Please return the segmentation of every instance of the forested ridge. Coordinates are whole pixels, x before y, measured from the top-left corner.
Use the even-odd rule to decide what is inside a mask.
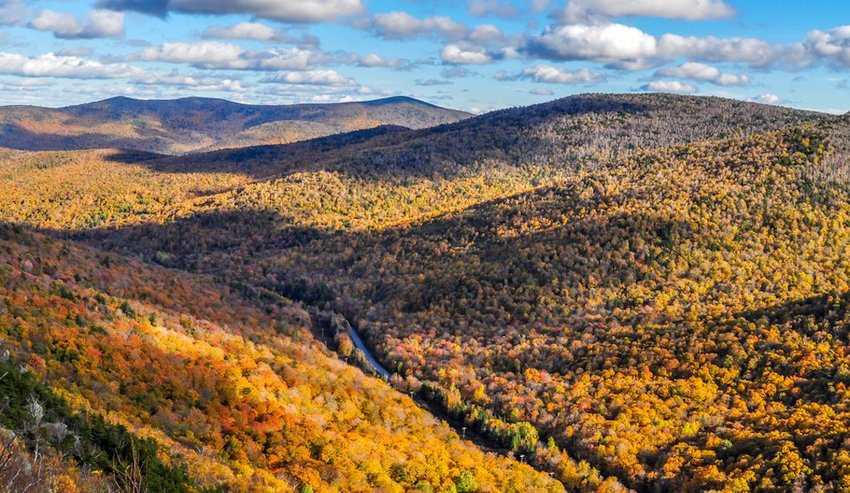
[[[251,105],[210,98],[185,98],[173,100],[141,100],[124,97],[117,97],[102,101],[60,108],[47,108],[31,106],[0,106],[0,147],[30,150],[58,150],[120,148],[167,154],[176,154],[266,144],[282,144],[385,125],[419,128],[458,121],[471,115],[463,112],[441,108],[412,98],[394,97],[371,101],[331,104]]]
[[[296,304],[248,301],[237,292],[204,279],[126,261],[116,256],[44,238],[18,227],[0,226],[0,351],[3,355],[0,388],[4,388],[2,437],[18,436],[18,441],[0,452],[21,461],[12,448],[40,443],[52,462],[26,479],[43,491],[55,491],[56,483],[83,490],[166,491],[162,471],[132,468],[132,440],[118,437],[106,452],[113,455],[94,460],[77,448],[88,439],[101,449],[99,438],[80,428],[78,415],[94,416],[137,436],[138,447],[153,447],[152,457],[161,457],[182,481],[166,487],[179,491],[231,490],[242,491],[352,491],[457,490],[462,483],[481,491],[563,491],[546,476],[518,463],[483,453],[416,407],[408,397],[340,361],[311,338],[309,315]],[[50,427],[65,430],[61,441],[41,437],[44,429],[27,414],[31,402],[59,409],[50,413]],[[15,492],[18,469],[0,462],[0,482]],[[112,476],[92,476],[92,470]]]
[[[850,124],[848,118],[719,99],[656,95],[582,95],[532,107],[511,109],[421,131],[387,128],[281,146],[252,147],[180,158],[111,151],[10,152],[0,158],[0,178],[17,193],[0,199],[3,219],[42,230],[38,241],[102,255],[140,267],[146,276],[118,275],[110,295],[128,300],[135,322],[113,301],[119,335],[129,327],[147,336],[167,328],[173,341],[192,341],[269,366],[268,377],[289,374],[273,358],[308,359],[310,372],[351,375],[349,392],[302,382],[323,403],[323,420],[335,420],[343,401],[362,407],[381,396],[384,411],[425,420],[409,399],[345,366],[309,335],[310,313],[348,321],[364,334],[383,365],[397,373],[392,386],[427,400],[516,457],[550,473],[569,490],[706,491],[850,491],[850,447],[846,310],[849,290],[850,193],[847,183]],[[550,489],[547,478],[506,459],[487,458],[499,466],[474,469],[480,451],[455,443],[449,430],[381,421],[356,430],[327,428],[325,421],[314,432],[372,441],[381,467],[373,476],[329,475],[315,456],[274,469],[273,460],[316,438],[265,437],[260,455],[232,455],[228,440],[257,444],[257,422],[230,419],[236,401],[223,399],[225,387],[210,391],[233,426],[218,428],[225,419],[176,396],[155,397],[134,387],[96,396],[94,414],[113,412],[127,428],[174,451],[191,478],[216,466],[222,480],[240,488],[280,480],[321,490],[417,487],[411,453],[423,440],[453,463],[426,478],[430,487],[472,491]],[[362,471],[353,447],[340,445],[338,470]],[[87,380],[46,372],[42,378],[58,392]],[[352,356],[350,342],[336,327],[328,343],[343,356]],[[207,416],[205,436],[185,424],[194,406]],[[209,332],[187,332],[182,316],[212,324]],[[156,370],[129,369],[121,378],[171,371],[171,360]],[[162,287],[153,301],[132,290],[151,283]],[[220,452],[199,459],[186,442]],[[186,286],[186,300],[170,297],[171,286]],[[80,348],[97,347],[103,335],[92,335]],[[32,353],[24,337],[14,344]],[[132,399],[154,399],[146,408]],[[298,406],[291,419],[310,412]],[[159,326],[145,318],[152,309]],[[209,298],[224,300],[203,309]],[[77,368],[76,360],[56,367]]]

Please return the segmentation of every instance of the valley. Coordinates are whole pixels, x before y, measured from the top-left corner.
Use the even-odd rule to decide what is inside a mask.
[[[356,491],[494,491],[844,491],[850,476],[846,305],[849,268],[848,118],[723,99],[649,94],[587,94],[420,129],[384,126],[290,143],[171,155],[123,149],[6,150],[0,155],[0,217],[5,222],[0,347],[32,367],[40,384],[64,399],[71,415],[102,416],[168,454],[164,462],[187,474],[186,492],[224,485],[235,490]],[[483,451],[416,405],[412,397],[503,455]],[[388,371],[371,378],[345,361]],[[127,449],[103,449],[124,458]]]
[[[0,493],[850,493],[850,2],[725,0],[0,0]]]

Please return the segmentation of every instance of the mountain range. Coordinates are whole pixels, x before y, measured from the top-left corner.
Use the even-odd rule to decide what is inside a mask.
[[[119,148],[169,154],[181,154],[213,149],[275,143],[279,144],[383,125],[394,125],[412,128],[420,128],[453,122],[471,116],[463,112],[445,109],[407,97],[397,97],[354,103],[267,106],[240,104],[224,100],[203,98],[188,98],[173,100],[140,100],[122,97],[58,109],[26,106],[0,107],[0,147],[28,150],[60,150],[106,148]]]
[[[151,491],[528,491],[843,491],[850,486],[850,366],[850,310],[850,118],[726,99],[655,94],[588,94],[473,117],[407,100],[364,103],[344,111],[386,111],[375,125],[290,142],[217,140],[188,154],[143,143],[82,150],[72,142],[53,150],[6,149],[0,156],[0,276],[0,376],[8,413],[0,415],[0,430],[20,432],[16,460],[35,462],[34,447],[46,444],[50,478],[89,492],[108,485],[143,485]],[[187,123],[182,111],[162,123],[212,135],[211,128]],[[81,445],[45,432],[71,422]],[[434,120],[409,115],[392,121],[400,104],[428,112]],[[110,101],[86,110],[126,121],[132,111],[96,109]],[[46,409],[41,426],[33,427],[31,395]],[[161,115],[184,101],[151,103]],[[70,116],[66,128],[83,125]]]

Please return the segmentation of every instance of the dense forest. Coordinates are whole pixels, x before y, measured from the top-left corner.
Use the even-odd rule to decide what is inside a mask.
[[[0,311],[0,338],[14,358],[30,361],[38,385],[62,398],[62,413],[105,421],[164,451],[157,466],[186,477],[189,490],[220,484],[347,491],[376,488],[435,491],[617,491],[850,491],[850,378],[848,317],[850,254],[850,119],[720,99],[656,95],[584,95],[417,131],[390,127],[287,145],[255,147],[175,158],[118,151],[6,152],[0,156],[0,181],[15,193],[0,198],[0,217],[17,225],[7,247],[6,310]],[[344,332],[316,333],[318,312],[351,325],[366,337],[382,364],[397,374],[387,386],[340,361],[354,353]],[[399,390],[409,392],[542,474],[512,460],[485,454],[430,418]],[[117,483],[127,468],[101,466]],[[14,306],[28,322],[4,321]],[[57,460],[82,462],[53,445]],[[247,412],[262,401],[265,414]],[[113,465],[128,454],[119,446]]]
[[[110,485],[124,491],[266,491],[477,491],[564,491],[560,485],[526,465],[483,453],[415,406],[408,396],[342,362],[313,340],[309,328],[311,316],[299,306],[278,298],[250,299],[231,288],[217,285],[206,279],[130,262],[114,255],[47,239],[20,227],[0,226],[0,387],[3,391],[0,431],[0,484],[10,480],[9,491],[20,491],[16,484],[34,484],[41,491],[105,491]]]

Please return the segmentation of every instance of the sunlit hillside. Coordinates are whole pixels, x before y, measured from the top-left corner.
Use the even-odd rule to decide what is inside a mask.
[[[44,360],[37,381],[89,416],[101,416],[168,451],[161,463],[185,472],[190,489],[222,482],[238,489],[310,486],[318,491],[423,488],[486,491],[580,490],[693,491],[842,491],[850,485],[847,378],[848,208],[848,120],[843,117],[719,99],[658,95],[583,95],[536,106],[506,110],[434,128],[414,130],[388,126],[291,144],[251,147],[176,157],[110,150],[46,152],[8,151],[0,157],[0,178],[11,193],[0,198],[0,216],[42,233],[9,242],[11,279],[39,279],[51,314],[26,307],[31,319],[61,320],[67,329],[43,337],[6,335],[16,357]],[[366,339],[381,364],[395,374],[387,385],[345,365],[345,357],[358,358],[344,327],[350,325]],[[477,441],[463,441],[427,413],[445,417]],[[23,269],[23,257],[62,267],[34,273]],[[475,444],[500,451],[514,459],[486,456]],[[97,348],[106,364],[89,364],[89,348]],[[33,298],[19,294],[12,306],[31,307]],[[136,383],[109,387],[112,374]]]
[[[310,316],[302,307],[273,296],[261,297],[199,277],[143,265],[69,243],[50,240],[17,227],[0,226],[0,386],[3,395],[0,431],[6,438],[17,432],[17,440],[0,448],[0,458],[13,457],[13,464],[0,463],[0,480],[15,489],[30,482],[44,491],[73,491],[72,486],[91,492],[111,484],[125,491],[386,491],[462,489],[476,484],[476,491],[564,491],[561,486],[523,464],[481,452],[387,385],[344,363],[312,338]],[[27,469],[18,448],[41,446],[41,455]]]

